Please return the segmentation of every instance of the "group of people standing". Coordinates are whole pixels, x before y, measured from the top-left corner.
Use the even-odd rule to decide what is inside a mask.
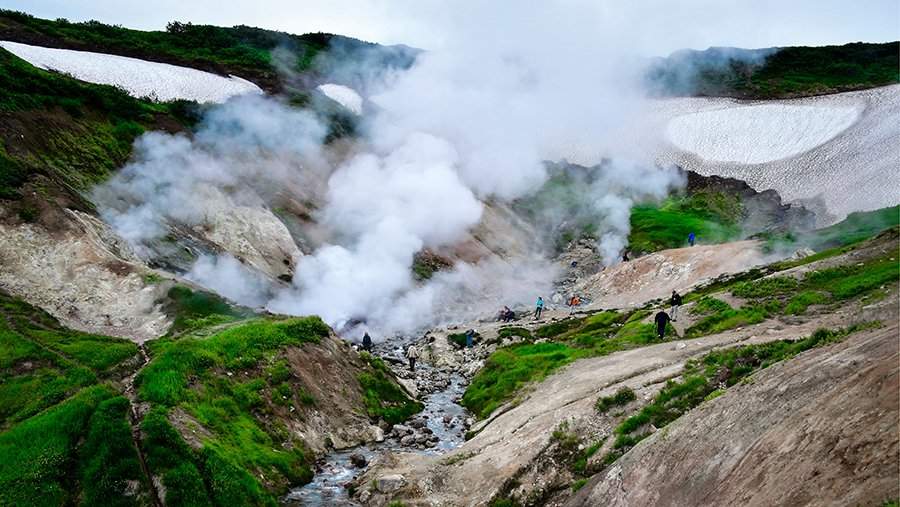
[[[408,361],[410,371],[415,371],[415,365],[416,361],[419,357],[419,352],[415,345],[411,344],[406,350],[405,355]],[[362,341],[362,349],[366,352],[371,354],[373,350],[373,341],[368,332],[365,332]]]

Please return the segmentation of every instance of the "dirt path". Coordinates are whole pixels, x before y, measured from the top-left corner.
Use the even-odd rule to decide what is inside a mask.
[[[369,471],[360,483],[365,484],[389,474],[402,474],[406,483],[403,498],[418,500],[427,499],[426,505],[484,505],[499,492],[505,482],[517,476],[547,444],[551,433],[561,421],[586,419],[595,416],[594,403],[599,396],[611,394],[624,385],[636,390],[648,385],[657,384],[678,374],[687,360],[698,357],[716,347],[732,346],[741,343],[758,343],[784,339],[794,339],[811,334],[816,328],[844,326],[855,320],[850,312],[836,312],[817,321],[791,325],[776,320],[697,339],[669,342],[575,362],[534,387],[530,393],[523,394],[519,405],[499,408],[489,419],[475,426],[474,430],[483,429],[476,436],[442,459],[424,456],[404,455],[390,456]]]

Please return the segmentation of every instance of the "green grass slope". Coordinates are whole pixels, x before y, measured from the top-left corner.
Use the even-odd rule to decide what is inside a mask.
[[[900,42],[866,43],[858,42],[837,46],[772,48],[767,50],[747,50],[732,48],[713,48],[703,51],[681,51],[657,62],[648,72],[647,80],[654,89],[663,94],[737,97],[752,99],[773,99],[817,95],[882,86],[900,82],[897,60],[900,53]]]
[[[377,65],[405,67],[411,64],[415,52],[403,47],[385,47],[351,38],[322,32],[297,35],[246,26],[222,27],[172,21],[164,31],[144,31],[104,24],[97,21],[71,22],[64,19],[49,20],[10,10],[0,10],[0,38],[29,44],[114,54],[196,68],[224,75],[233,74],[254,82],[269,92],[283,91],[283,75],[328,72],[349,61],[364,61]],[[277,48],[286,56],[277,62],[272,54]]]
[[[39,180],[43,182],[38,188],[48,194],[55,193],[47,185],[76,193],[104,180],[128,159],[134,139],[147,129],[163,127],[176,130],[189,119],[187,103],[158,104],[135,99],[115,87],[89,84],[63,75],[38,69],[4,50],[0,50],[0,199],[15,199],[21,197],[21,187],[27,182]]]

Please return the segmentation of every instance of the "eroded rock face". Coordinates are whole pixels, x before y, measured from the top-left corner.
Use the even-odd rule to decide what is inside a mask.
[[[156,303],[162,287],[145,283],[143,276],[149,270],[106,225],[95,217],[79,211],[66,210],[57,217],[57,228],[52,232],[42,225],[0,220],[0,287],[49,312],[66,326],[80,330],[127,338],[140,342],[163,335],[171,323]]]
[[[371,421],[365,412],[365,406],[357,377],[364,367],[363,361],[346,342],[333,335],[321,340],[319,344],[288,348],[285,352],[285,357],[293,375],[316,402],[311,406],[279,406],[274,409],[274,416],[284,421],[287,427],[317,453],[323,453],[331,446],[337,449],[344,449],[385,438],[382,430]]]
[[[359,482],[364,487],[377,477],[388,474],[402,474],[407,482],[400,490],[386,495],[373,492],[369,505],[385,505],[396,499],[436,506],[486,505],[503,492],[504,486],[519,479],[523,487],[521,498],[543,494],[542,488],[557,479],[558,463],[544,459],[553,432],[564,419],[574,428],[590,425],[596,417],[595,403],[599,395],[610,395],[624,385],[636,390],[645,385],[660,385],[680,372],[686,360],[698,358],[714,348],[807,336],[820,326],[837,326],[848,321],[849,314],[834,314],[818,321],[793,326],[764,323],[684,342],[659,344],[578,361],[564,368],[537,385],[516,404],[507,404],[471,428],[476,435],[448,454],[436,457],[410,453],[388,454],[370,466]]]
[[[291,280],[295,263],[302,255],[286,226],[268,209],[256,207],[242,206],[230,208],[223,212],[211,216],[210,230],[206,235],[207,239],[252,267],[274,278]]]
[[[885,499],[898,498],[897,470],[900,463],[900,435],[898,429],[900,390],[900,355],[898,349],[896,318],[893,326],[851,336],[843,343],[811,351],[760,372],[749,384],[736,386],[717,399],[704,404],[637,446],[606,472],[593,478],[567,505],[571,506],[618,505],[836,505],[880,505]]]

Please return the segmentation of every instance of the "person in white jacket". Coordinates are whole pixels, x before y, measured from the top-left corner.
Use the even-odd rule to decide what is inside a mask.
[[[406,356],[409,362],[409,366],[411,371],[415,371],[415,363],[418,357],[419,357],[419,353],[415,345],[410,345],[406,352]]]

